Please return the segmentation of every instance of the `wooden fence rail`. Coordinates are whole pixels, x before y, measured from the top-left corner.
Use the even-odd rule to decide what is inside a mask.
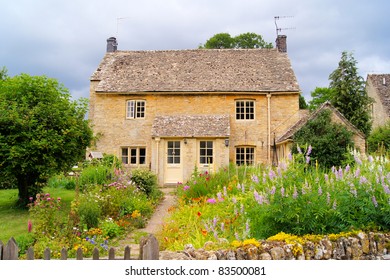
[[[138,259],[145,260],[159,260],[159,244],[157,240],[154,235],[149,235],[149,236],[142,238],[140,242],[140,253]],[[0,260],[19,260],[19,249],[17,243],[13,237],[5,244],[0,240]],[[114,260],[118,260],[115,255],[115,249],[111,247],[108,251],[108,257],[103,259]],[[26,260],[34,260],[34,250],[31,246],[26,252]],[[126,246],[124,250],[124,256],[119,259],[130,260],[130,256],[131,250],[129,246]],[[51,260],[51,253],[50,248],[46,248],[43,253],[43,260]],[[92,260],[97,260],[101,259],[99,255],[99,249],[95,247],[92,253]],[[76,260],[84,260],[82,248],[78,248],[76,252]],[[63,248],[60,254],[61,254],[60,259],[63,260],[68,260],[68,253],[67,249]]]

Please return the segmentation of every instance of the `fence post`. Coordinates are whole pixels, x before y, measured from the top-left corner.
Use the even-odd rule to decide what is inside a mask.
[[[140,249],[140,259],[145,260],[158,260],[159,258],[159,245],[157,240],[155,236],[151,234],[146,238],[141,240]]]
[[[61,260],[67,260],[68,254],[68,252],[66,248],[64,246],[61,251]]]
[[[43,259],[46,260],[50,260],[51,256],[51,252],[49,248],[48,247],[44,250],[43,255]]]
[[[33,247],[29,247],[27,251],[27,260],[34,260],[34,251]]]
[[[4,245],[2,241],[0,239],[0,260],[3,260],[3,249]]]
[[[115,260],[115,250],[112,246],[109,250],[109,252],[108,259],[111,260]]]
[[[96,247],[95,247],[92,254],[92,259],[95,260],[99,260],[99,249]]]
[[[16,242],[14,238],[12,237],[11,237],[6,245],[3,250],[3,259],[6,260],[18,260],[18,250],[19,250]]]
[[[83,260],[83,251],[81,247],[79,247],[76,252],[76,259],[79,260]]]
[[[124,260],[130,260],[130,256],[131,250],[129,246],[128,245],[125,247],[124,254]]]

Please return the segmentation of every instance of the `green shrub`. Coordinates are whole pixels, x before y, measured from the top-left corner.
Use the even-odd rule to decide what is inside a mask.
[[[81,192],[82,191],[84,191],[88,189],[88,187],[96,185],[101,185],[109,183],[110,181],[113,177],[112,172],[112,168],[110,167],[105,166],[101,165],[95,166],[91,165],[83,169],[83,170],[80,175],[78,180]]]
[[[383,126],[375,128],[370,135],[367,140],[368,144],[368,148],[369,152],[373,153],[377,153],[381,155],[385,154],[386,152],[390,150],[390,121],[389,121]]]
[[[113,238],[118,236],[122,233],[123,229],[111,219],[107,219],[101,224],[101,228],[103,233],[103,236],[108,236],[109,238]]]
[[[51,177],[48,181],[47,184],[49,188],[64,188],[68,190],[74,190],[76,186],[76,180],[75,178],[70,176],[66,176],[62,174]]]
[[[132,171],[131,178],[132,182],[142,191],[147,195],[149,196],[157,187],[157,176],[152,172],[148,170],[144,169],[136,169]]]
[[[16,242],[18,246],[20,254],[24,254],[28,249],[30,247],[32,247],[35,241],[35,238],[33,234],[31,233],[28,233],[20,235],[16,238]]]
[[[88,228],[87,229],[99,227],[99,221],[101,217],[101,209],[98,203],[94,200],[92,196],[88,196],[81,199],[80,198],[79,204],[77,209],[77,213],[80,219],[81,224],[86,226]]]

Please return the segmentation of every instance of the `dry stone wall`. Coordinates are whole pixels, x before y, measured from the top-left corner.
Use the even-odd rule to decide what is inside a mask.
[[[171,260],[332,260],[390,260],[390,233],[369,233],[360,233],[355,237],[342,237],[332,242],[328,237],[325,237],[318,242],[307,242],[304,244],[286,244],[285,242],[265,241],[260,241],[261,246],[248,245],[234,249],[230,249],[208,250],[208,248],[217,246],[217,244],[213,244],[209,242],[205,244],[204,248],[196,249],[190,244],[185,246],[184,250],[176,252],[164,251],[160,251],[160,259]]]

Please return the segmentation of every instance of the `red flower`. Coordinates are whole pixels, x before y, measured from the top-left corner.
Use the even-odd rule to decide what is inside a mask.
[[[198,212],[197,215],[199,217],[202,215],[201,212]]]

